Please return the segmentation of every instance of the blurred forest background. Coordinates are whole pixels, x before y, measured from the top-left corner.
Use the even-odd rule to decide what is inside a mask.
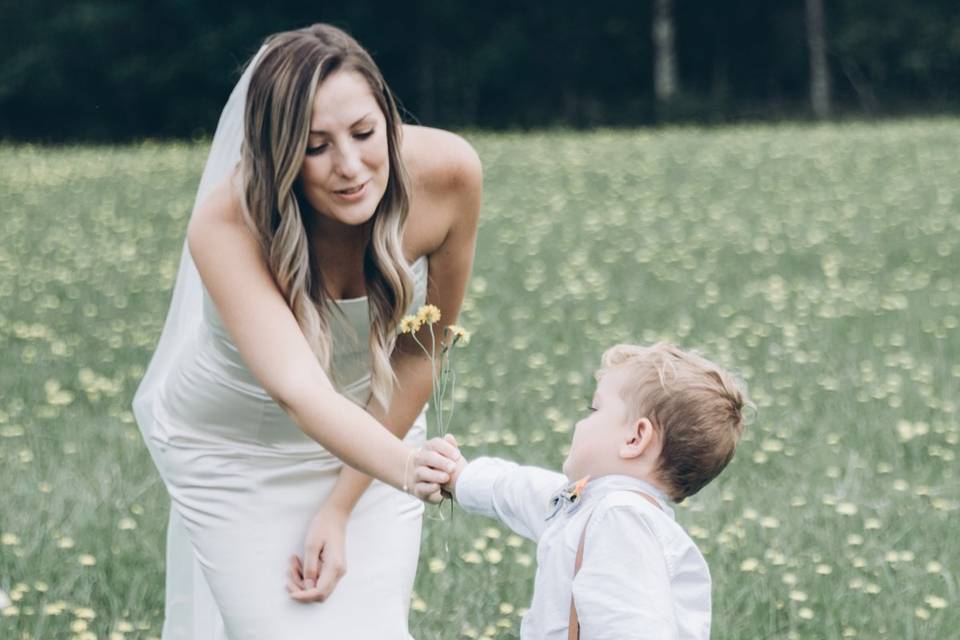
[[[552,127],[634,126],[663,122],[703,122],[952,113],[960,111],[960,19],[955,0],[784,0],[776,3],[759,0],[593,0],[516,1],[410,0],[402,2],[351,0],[337,2],[152,0],[0,1],[0,139],[53,142],[205,137],[213,131],[221,108],[242,66],[268,34],[323,20],[345,28],[371,51],[413,122],[452,128],[518,129]]]

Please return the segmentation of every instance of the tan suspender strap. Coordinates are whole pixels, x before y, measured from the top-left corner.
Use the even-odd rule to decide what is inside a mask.
[[[572,591],[572,580],[571,583],[571,594],[570,613],[568,631],[568,640],[578,640],[580,635],[580,629],[578,617]],[[579,544],[576,556],[574,578],[575,578],[580,569],[582,564],[585,542],[586,529],[592,516],[592,512],[587,519],[580,537]]]
[[[568,629],[568,640],[579,640],[580,634],[580,627],[573,595],[571,591],[570,615]],[[584,525],[581,535],[576,556],[574,578],[575,578],[581,567],[583,559],[586,532],[592,513],[592,511]],[[634,491],[639,495],[659,509],[660,506],[656,499],[644,492]],[[572,591],[572,580],[571,582],[571,589]]]

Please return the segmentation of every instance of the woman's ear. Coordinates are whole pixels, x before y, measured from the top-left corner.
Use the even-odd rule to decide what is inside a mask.
[[[638,458],[653,445],[657,437],[657,434],[650,420],[644,417],[639,419],[630,425],[628,428],[625,440],[621,443],[619,454],[622,459],[633,459]]]

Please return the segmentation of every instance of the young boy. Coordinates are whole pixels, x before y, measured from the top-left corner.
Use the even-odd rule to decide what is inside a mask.
[[[446,489],[466,510],[497,518],[518,534],[537,541],[537,567],[532,605],[521,623],[522,640],[550,640],[582,637],[586,640],[677,639],[710,638],[711,584],[707,564],[691,539],[676,522],[668,501],[680,502],[710,482],[729,463],[743,428],[742,410],[748,401],[737,382],[715,364],[665,342],[648,347],[617,345],[604,354],[589,415],[577,423],[562,474],[492,458],[478,458],[469,463],[460,456]],[[449,443],[434,439],[426,444],[429,450],[450,453]]]

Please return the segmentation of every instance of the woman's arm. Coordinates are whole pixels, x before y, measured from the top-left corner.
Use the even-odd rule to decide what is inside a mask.
[[[399,488],[411,482],[405,475],[410,449],[367,413],[335,390],[310,348],[292,313],[275,284],[263,259],[257,242],[242,218],[239,198],[227,180],[216,189],[192,217],[187,234],[189,248],[200,275],[245,363],[270,396],[282,406],[301,429],[347,464]]]

